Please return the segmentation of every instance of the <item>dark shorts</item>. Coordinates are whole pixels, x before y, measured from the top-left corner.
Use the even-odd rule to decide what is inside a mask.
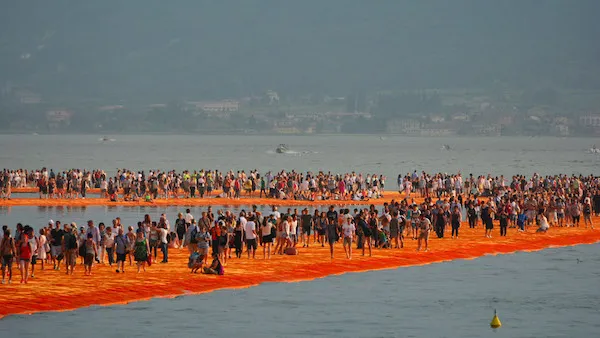
[[[128,255],[124,254],[121,254],[117,253],[116,256],[116,262],[125,262],[126,260],[126,256]]]
[[[86,253],[86,254],[84,258],[84,265],[91,266],[93,264],[94,258],[95,255],[92,253]]]
[[[270,235],[266,235],[268,236],[263,236],[262,239],[263,243],[272,243],[273,241],[273,237]]]
[[[493,229],[494,225],[493,227],[493,222],[490,218],[490,220],[487,220],[486,223],[486,229],[489,230]]]
[[[311,228],[309,225],[308,227],[304,227],[302,228],[302,232],[305,234],[309,234],[310,236]]]
[[[31,263],[32,265],[36,265],[37,263],[37,255],[33,255],[31,259]]]
[[[7,268],[12,269],[12,265],[13,257],[12,255],[4,255],[2,258],[2,268],[9,267]]]
[[[248,249],[252,249],[256,250],[257,248],[257,243],[256,239],[249,239],[247,240],[246,241],[246,245]]]

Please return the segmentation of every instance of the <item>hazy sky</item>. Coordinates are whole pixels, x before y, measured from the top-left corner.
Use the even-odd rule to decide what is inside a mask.
[[[600,0],[501,0],[379,1],[345,0],[277,0],[203,1],[199,0],[47,1],[5,0],[0,15],[0,82],[31,86],[44,93],[73,97],[126,98],[137,99],[191,97],[199,98],[237,97],[272,89],[291,94],[316,93],[344,95],[356,88],[371,90],[389,89],[479,87],[497,84],[518,87],[545,86],[600,89],[600,19]]]

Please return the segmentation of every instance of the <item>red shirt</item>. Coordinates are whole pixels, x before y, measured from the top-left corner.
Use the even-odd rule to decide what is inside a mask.
[[[22,241],[20,249],[20,258],[28,260],[31,259],[32,254],[30,245],[29,244],[29,237],[23,233],[22,237]]]

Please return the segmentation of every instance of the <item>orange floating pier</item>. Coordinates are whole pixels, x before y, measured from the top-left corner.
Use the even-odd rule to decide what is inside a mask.
[[[34,279],[30,279],[29,284],[19,284],[19,271],[14,267],[13,285],[0,285],[0,317],[12,314],[29,314],[45,311],[66,311],[93,305],[108,305],[121,304],[158,297],[168,297],[209,292],[217,289],[244,288],[267,282],[289,282],[304,281],[338,274],[412,266],[462,259],[472,259],[489,254],[505,254],[520,251],[534,251],[554,247],[596,243],[600,241],[600,231],[582,228],[551,228],[548,233],[534,233],[532,228],[524,234],[510,228],[507,237],[498,237],[498,227],[494,231],[494,237],[490,239],[484,237],[483,228],[471,229],[462,224],[460,239],[438,239],[431,236],[429,252],[416,252],[416,240],[406,239],[404,249],[373,249],[373,257],[364,257],[356,249],[352,260],[346,260],[341,245],[336,245],[335,259],[331,260],[327,246],[323,248],[318,244],[311,244],[310,248],[299,248],[298,256],[284,256],[274,255],[271,260],[263,260],[260,246],[256,259],[247,259],[245,252],[242,259],[234,258],[228,261],[224,276],[211,276],[199,274],[191,274],[187,268],[188,253],[186,249],[171,249],[169,264],[154,264],[144,273],[137,274],[135,266],[127,267],[126,273],[118,273],[107,265],[95,265],[92,276],[84,276],[83,266],[78,265],[74,275],[66,277],[63,266],[59,272],[51,268],[41,271],[37,265]]]

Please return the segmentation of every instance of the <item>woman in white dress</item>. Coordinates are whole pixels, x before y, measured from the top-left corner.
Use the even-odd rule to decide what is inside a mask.
[[[39,243],[38,249],[37,258],[41,263],[41,270],[44,270],[44,267],[47,256],[46,248],[47,246],[47,239],[45,235],[45,231],[43,228],[39,230],[40,235],[38,239]]]

